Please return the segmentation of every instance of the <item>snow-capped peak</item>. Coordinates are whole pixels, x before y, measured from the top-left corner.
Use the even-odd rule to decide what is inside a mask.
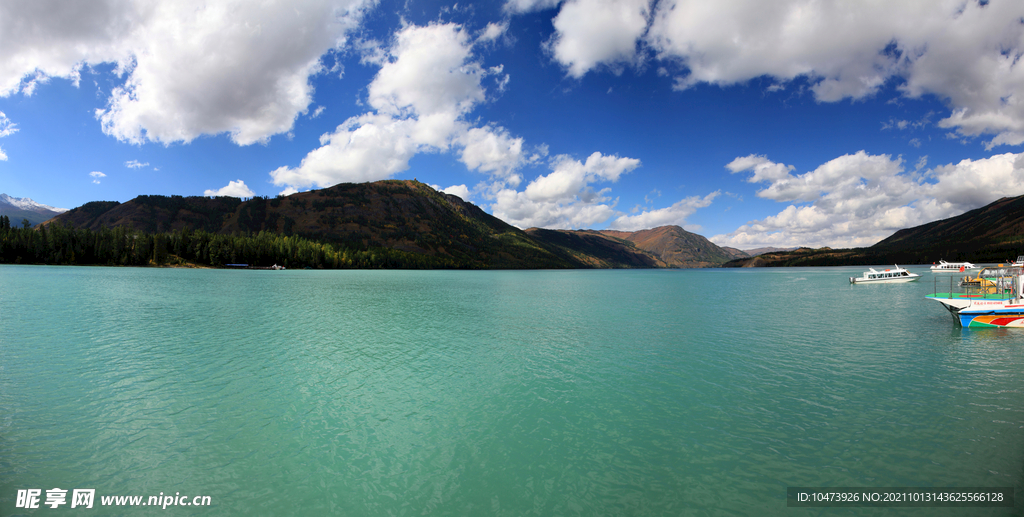
[[[39,203],[27,198],[16,198],[0,193],[0,203],[5,203],[24,210],[32,210],[36,211],[41,210],[46,210],[59,213],[67,212],[70,209],[62,208],[57,208]]]

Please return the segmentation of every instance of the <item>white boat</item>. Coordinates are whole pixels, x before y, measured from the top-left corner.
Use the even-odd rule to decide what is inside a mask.
[[[865,283],[897,283],[914,281],[921,277],[920,276],[896,265],[894,269],[887,269],[883,271],[877,271],[872,267],[860,277],[850,277],[850,283],[854,284]]]
[[[947,262],[943,260],[940,260],[939,264],[935,264],[930,267],[932,272],[963,272],[969,270],[978,269],[978,267],[969,262]]]

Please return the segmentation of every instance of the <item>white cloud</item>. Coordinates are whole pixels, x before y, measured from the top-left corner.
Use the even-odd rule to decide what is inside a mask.
[[[31,2],[0,2],[0,48],[4,48],[4,58],[0,60],[0,97],[20,92],[30,95],[36,85],[56,76],[78,83],[81,67],[113,62],[125,82],[112,91],[106,108],[96,113],[104,132],[126,142],[188,142],[201,135],[227,133],[236,144],[248,145],[290,130],[298,114],[305,113],[313,98],[309,77],[322,72],[321,55],[344,44],[346,33],[355,26],[369,0],[282,0],[253,3],[242,0],[153,2],[142,0],[85,0],[69,3],[56,0],[39,0]]]
[[[509,25],[507,21],[503,23],[488,23],[488,24],[478,39],[481,42],[487,42],[494,41],[501,37],[508,29]]]
[[[385,179],[407,169],[409,160],[418,152],[420,146],[412,137],[417,121],[409,119],[394,119],[386,115],[368,114],[350,118],[333,133],[321,136],[321,146],[306,155],[298,168],[280,167],[270,173],[273,183],[279,186],[289,186],[294,188],[325,187],[342,182],[364,182]]]
[[[567,69],[570,76],[579,78],[600,64],[611,65],[616,72],[624,64],[634,64],[637,59],[637,41],[646,29],[649,15],[650,0],[567,0],[553,21],[556,32],[548,44],[554,58]]]
[[[124,163],[127,168],[139,169],[151,165],[147,162],[143,163],[136,160],[131,160]]]
[[[603,155],[595,151],[584,163],[563,155],[552,159],[552,172],[545,176],[541,176],[530,182],[522,192],[507,188],[499,189],[494,196],[495,201],[491,207],[495,216],[521,228],[535,227],[558,228],[586,228],[605,221],[617,214],[608,188],[595,190],[592,184],[617,181],[620,176],[640,166],[640,160]]]
[[[630,216],[620,216],[609,225],[610,229],[630,231],[653,228],[668,225],[686,226],[686,219],[698,209],[709,206],[716,197],[721,194],[719,190],[702,197],[696,196],[687,197],[666,208],[645,211],[639,214]]]
[[[776,80],[771,90],[798,78],[807,79],[817,100],[827,102],[872,96],[888,81],[896,79],[903,94],[914,99],[930,93],[948,102],[952,112],[938,124],[963,137],[994,135],[986,146],[1019,145],[1024,141],[1024,69],[1018,62],[1024,53],[1024,3],[1011,1],[920,0],[903,2],[787,0],[768,2],[760,0],[661,0],[650,14],[647,0],[569,0],[563,3],[555,20],[556,33],[547,44],[553,58],[577,78],[605,64],[617,72],[624,66],[644,59],[635,49],[649,49],[667,75],[674,68],[675,86],[682,90],[701,83],[729,86],[767,75]],[[509,0],[504,8],[512,14],[558,6],[554,1]]]
[[[9,136],[17,132],[18,130],[15,124],[2,112],[0,112],[0,138]]]
[[[484,127],[470,129],[459,135],[457,141],[462,147],[460,159],[469,169],[484,172],[502,179],[512,186],[518,185],[522,178],[515,173],[517,169],[531,159],[524,155],[523,147],[524,141],[522,137],[512,137],[504,128]]]
[[[0,138],[6,137],[18,132],[18,129],[14,123],[2,112],[0,112]],[[7,156],[0,147],[0,161],[6,161],[9,160]]]
[[[505,11],[516,14],[520,14],[549,9],[556,7],[562,0],[507,0],[504,6]]]
[[[385,63],[369,87],[369,104],[380,112],[397,116],[408,114],[448,114],[453,118],[468,111],[476,104],[484,100],[484,92],[480,82],[483,70],[480,64],[472,60],[472,49],[468,34],[456,24],[436,24],[423,27],[411,26],[399,32],[390,51],[390,60]]]
[[[94,172],[90,172],[89,176],[93,178],[92,183],[96,184],[100,184],[100,178],[103,178],[107,176],[103,173],[98,171],[92,171]]]
[[[255,194],[250,188],[246,186],[243,180],[237,180],[235,181],[229,181],[229,184],[219,189],[215,190],[209,189],[204,191],[204,196],[209,197],[226,196],[240,198],[246,198],[255,196]]]
[[[465,184],[455,185],[440,190],[447,194],[454,195],[460,197],[463,201],[468,201],[470,197],[470,192]]]
[[[791,166],[786,166],[782,164],[777,164],[772,162],[763,156],[749,155],[750,156],[737,158],[725,166],[732,172],[735,173],[747,170],[753,171],[753,176],[747,180],[750,182],[758,182],[784,179],[789,177],[789,172],[795,169]]]
[[[773,163],[762,157],[749,156],[735,160],[726,166],[734,173],[751,170],[755,173],[747,180],[752,183],[763,182],[771,183],[769,187],[758,192],[759,197],[780,201],[814,201],[820,198],[823,192],[829,191],[833,192],[853,188],[859,188],[865,184],[869,187],[874,186],[872,182],[884,178],[892,177],[902,170],[902,161],[898,159],[894,161],[887,155],[873,156],[861,151],[853,155],[845,155],[820,166],[812,172],[797,176],[791,176],[792,167]],[[764,160],[756,165],[742,167],[752,160]]]
[[[761,197],[791,204],[775,215],[745,224],[733,232],[710,238],[717,244],[746,249],[768,246],[786,247],[797,246],[863,247],[874,244],[899,230],[958,215],[1006,196],[1024,195],[1024,154],[1005,154],[940,166],[920,173],[927,161],[919,160],[917,169],[907,174],[902,159],[883,155],[870,155],[862,151],[833,159],[810,172],[796,175],[758,177],[756,167],[785,167],[761,157],[738,158],[728,166],[733,173],[754,172],[749,180],[769,184],[756,194]],[[756,163],[747,167],[738,165]]]
[[[313,186],[325,187],[341,182],[361,182],[385,179],[408,169],[410,159],[420,152],[447,152],[455,148],[467,168],[495,176],[505,183],[518,184],[516,170],[534,158],[526,156],[522,138],[513,137],[503,128],[494,126],[474,127],[465,120],[466,115],[487,98],[481,81],[486,75],[500,73],[501,67],[484,69],[472,54],[474,42],[461,26],[454,24],[432,24],[424,27],[408,26],[396,33],[393,45],[387,49],[374,49],[366,41],[363,55],[373,57],[368,63],[381,65],[381,69],[368,87],[368,101],[374,112],[350,118],[332,133],[323,135],[320,141],[321,146],[307,154],[298,167],[280,167],[270,173],[274,185],[301,188]]]

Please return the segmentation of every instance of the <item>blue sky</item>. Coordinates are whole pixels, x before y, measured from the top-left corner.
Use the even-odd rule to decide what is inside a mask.
[[[727,246],[749,249],[765,246],[868,246],[902,228],[961,214],[1005,196],[1024,195],[1024,63],[1024,3],[1008,1],[832,2],[813,1],[519,0],[473,4],[410,0],[179,1],[87,0],[72,3],[42,0],[0,4],[0,174],[0,192],[67,209],[95,200],[126,201],[141,194],[271,196],[350,182],[414,178],[465,198],[518,227],[641,229],[674,223]]]

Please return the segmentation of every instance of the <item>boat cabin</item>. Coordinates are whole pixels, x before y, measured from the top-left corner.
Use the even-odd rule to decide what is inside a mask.
[[[867,273],[865,273],[868,279],[880,279],[891,278],[906,277],[910,274],[905,270],[899,270],[895,271],[887,270],[883,272],[878,272],[872,269]]]

